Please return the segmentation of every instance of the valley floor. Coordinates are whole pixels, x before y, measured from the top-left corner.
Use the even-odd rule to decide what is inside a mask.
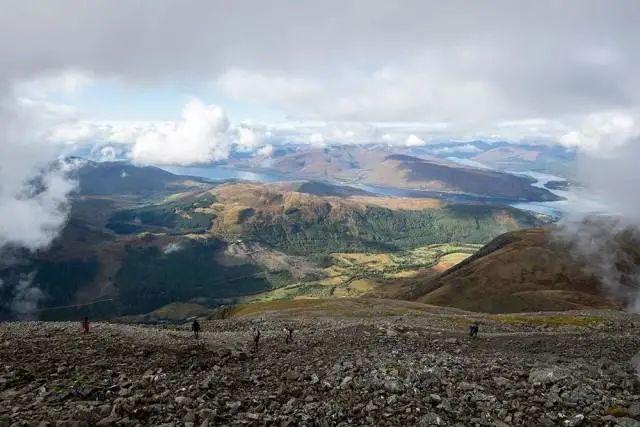
[[[79,323],[16,322],[0,324],[0,425],[18,425],[62,421],[84,425],[417,425],[640,425],[640,382],[630,360],[640,351],[640,316],[618,312],[604,311],[516,315],[483,315],[413,303],[344,299],[330,307],[317,303],[287,307],[275,304],[251,305],[249,310],[238,310],[232,319],[202,321],[201,340],[193,340],[188,326],[150,326],[116,323],[97,323],[87,336],[80,333]],[[469,323],[480,320],[480,336],[475,340],[465,336]],[[253,328],[259,328],[262,335],[258,350],[252,348]],[[284,326],[294,327],[294,341],[286,344]]]

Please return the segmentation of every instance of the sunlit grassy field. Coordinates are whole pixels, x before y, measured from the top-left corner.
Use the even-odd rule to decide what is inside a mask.
[[[395,282],[431,272],[435,274],[460,262],[477,251],[482,245],[466,244],[434,244],[404,251],[389,253],[334,253],[329,256],[329,265],[323,269],[323,277],[316,280],[302,281],[254,296],[247,297],[242,301],[269,301],[307,297],[317,298],[322,297],[350,297],[367,295],[373,293],[384,292],[383,287],[393,287]]]

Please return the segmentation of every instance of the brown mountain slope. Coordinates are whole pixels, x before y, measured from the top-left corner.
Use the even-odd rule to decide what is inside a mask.
[[[530,229],[503,234],[495,239],[471,257],[428,282],[416,285],[412,299],[429,304],[448,306],[475,311],[499,313],[533,311],[545,311],[590,308],[622,308],[630,302],[630,297],[619,291],[616,296],[606,291],[595,266],[577,258],[566,244],[555,238],[548,229]],[[623,246],[615,264],[623,276],[638,267],[637,245]]]

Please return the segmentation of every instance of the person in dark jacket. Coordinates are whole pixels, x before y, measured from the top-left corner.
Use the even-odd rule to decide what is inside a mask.
[[[201,327],[197,319],[194,319],[192,325],[192,330],[194,334],[195,339],[199,339],[199,333],[201,329]]]
[[[254,349],[257,350],[258,350],[259,346],[259,343],[261,335],[260,331],[257,327],[253,329],[254,333],[253,337]]]
[[[285,326],[285,331],[287,334],[285,342],[288,344],[292,343],[293,341],[293,331],[294,333],[293,327],[289,326]]]
[[[89,320],[87,316],[85,316],[82,321],[81,324],[84,335],[85,334],[89,333],[90,325]]]
[[[470,325],[469,328],[469,335],[472,339],[473,338],[477,337],[479,330],[479,323],[480,322],[476,321]]]

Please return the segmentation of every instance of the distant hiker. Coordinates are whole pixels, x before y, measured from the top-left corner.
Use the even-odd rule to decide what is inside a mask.
[[[480,322],[476,321],[470,325],[469,328],[469,335],[472,339],[473,338],[477,337],[479,330],[479,323]]]
[[[285,326],[285,331],[287,334],[286,339],[286,343],[289,344],[292,342],[293,342],[293,333],[294,331],[292,327],[290,326]]]
[[[89,320],[87,316],[85,316],[81,322],[82,329],[84,334],[85,334],[89,333],[90,325]]]
[[[253,339],[254,347],[257,350],[259,346],[259,343],[261,335],[260,331],[257,327],[253,329],[254,333]]]
[[[199,339],[199,333],[201,329],[201,327],[197,319],[194,319],[192,323],[192,330],[194,334],[195,339]]]

